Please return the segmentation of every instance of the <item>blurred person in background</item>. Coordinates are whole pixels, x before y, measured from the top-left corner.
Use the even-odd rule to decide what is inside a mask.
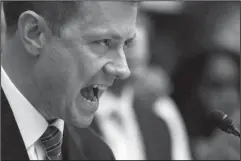
[[[230,116],[231,116],[240,110],[240,94],[239,87],[240,79],[239,81],[240,72],[239,65],[240,63],[239,56],[222,50],[215,50],[213,51],[205,51],[190,57],[183,58],[177,65],[172,78],[174,91],[172,97],[179,109],[182,115],[186,125],[192,146],[191,148],[194,149],[193,154],[197,159],[236,159],[240,158],[240,144],[235,137],[216,130],[216,128],[207,116],[209,111],[213,109],[218,109],[223,111]],[[239,120],[240,114],[235,116],[237,121]],[[212,153],[212,157],[208,155]],[[226,147],[223,149],[220,147]],[[230,155],[232,153],[235,155]]]
[[[0,8],[1,12],[0,10],[1,14],[0,12],[1,16],[1,24],[0,25],[1,29],[0,27],[1,31],[1,49],[2,51],[2,47],[5,43],[5,39],[6,35],[5,37],[6,28],[4,16],[4,14],[3,9],[1,4]]]
[[[148,35],[149,27],[147,25],[148,18],[144,15],[140,15],[139,24],[137,22],[137,38],[133,45],[133,50],[132,54],[127,55],[127,61],[132,75],[125,81],[116,81],[106,94],[104,95],[100,106],[105,108],[100,108],[96,114],[95,120],[93,121],[92,128],[100,134],[111,148],[112,149],[117,160],[134,160],[138,159],[142,160],[149,159],[171,160],[186,159],[191,159],[189,151],[188,142],[184,126],[175,105],[168,96],[170,84],[167,74],[159,67],[148,67],[149,60]]]

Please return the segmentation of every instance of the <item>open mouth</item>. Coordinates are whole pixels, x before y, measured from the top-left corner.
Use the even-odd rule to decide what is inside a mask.
[[[94,103],[98,102],[100,97],[104,92],[107,88],[105,86],[101,85],[93,85],[86,87],[82,89],[81,90],[80,92],[83,98],[89,102]]]

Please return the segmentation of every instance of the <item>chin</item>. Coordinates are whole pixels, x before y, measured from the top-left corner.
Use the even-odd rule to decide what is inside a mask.
[[[79,116],[79,118],[75,119],[71,119],[70,121],[66,121],[66,123],[76,127],[79,128],[88,128],[91,124],[93,120],[94,116],[88,117],[83,116]]]

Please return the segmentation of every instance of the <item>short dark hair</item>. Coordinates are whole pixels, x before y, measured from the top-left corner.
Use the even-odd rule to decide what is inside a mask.
[[[60,31],[60,26],[62,25],[72,18],[72,17],[78,10],[81,2],[85,2],[83,0],[81,1],[75,0],[77,1],[63,1],[59,0],[61,1],[3,1],[3,7],[5,15],[5,19],[7,27],[7,33],[10,34],[16,32],[18,20],[20,15],[25,11],[30,10],[44,17],[47,21],[49,26],[53,32],[58,34]],[[139,6],[140,2],[141,1],[135,0],[131,1],[130,2],[134,5],[135,5]]]
[[[5,19],[7,27],[7,33],[12,35],[15,31],[16,32],[18,20],[20,15],[25,11],[30,10],[44,17],[46,20],[49,26],[54,33],[59,33],[60,28],[59,25],[63,25],[68,20],[78,11],[78,6],[81,1],[30,1],[4,1],[3,3],[3,7],[5,15]]]

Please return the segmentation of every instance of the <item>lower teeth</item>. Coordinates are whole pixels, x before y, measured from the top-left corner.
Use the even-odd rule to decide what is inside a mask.
[[[99,101],[98,98],[98,88],[88,87],[85,88],[80,91],[81,96],[85,99],[83,100],[85,100],[91,103],[95,103]]]
[[[98,99],[94,97],[92,100],[86,98],[82,96],[85,100],[91,103],[94,103],[100,101]]]

